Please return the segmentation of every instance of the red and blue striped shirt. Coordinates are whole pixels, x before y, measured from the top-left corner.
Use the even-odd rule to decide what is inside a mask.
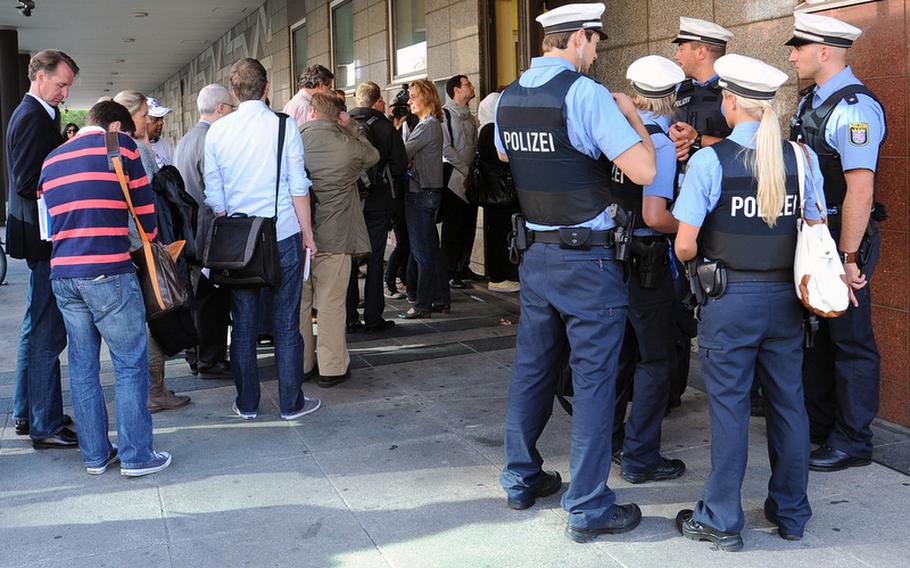
[[[104,132],[100,129],[92,129],[78,135],[49,154],[43,165],[38,187],[38,197],[43,197],[51,218],[50,228],[53,244],[51,262],[51,278],[81,278],[132,272],[134,268],[130,258],[129,221],[130,213],[116,174],[109,170]],[[132,201],[141,224],[152,240],[157,234],[157,223],[153,193],[135,142],[128,135],[120,133],[119,137],[124,172]]]

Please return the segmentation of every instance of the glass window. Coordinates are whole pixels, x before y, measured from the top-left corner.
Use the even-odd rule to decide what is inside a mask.
[[[307,65],[307,33],[305,20],[303,20],[291,28],[292,72],[293,72],[292,85],[295,90],[297,82]]]
[[[354,39],[353,28],[353,4],[351,0],[335,4],[332,8],[332,31],[334,78],[335,89],[354,89],[355,83]]]
[[[394,76],[401,76],[412,75],[425,72],[427,68],[427,50],[425,14],[425,0],[391,0],[392,18],[392,33]]]

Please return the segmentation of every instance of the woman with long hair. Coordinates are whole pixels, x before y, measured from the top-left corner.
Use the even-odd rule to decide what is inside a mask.
[[[785,73],[759,61],[739,55],[725,55],[714,64],[723,90],[722,110],[732,131],[729,137],[692,155],[673,214],[680,221],[675,246],[680,261],[691,261],[686,268],[698,274],[706,299],[700,307],[699,354],[710,406],[712,469],[695,510],[681,510],[676,521],[681,534],[693,540],[707,540],[725,551],[741,550],[744,519],[740,493],[747,463],[751,384],[759,380],[767,402],[766,419],[771,475],[763,511],[767,519],[778,527],[778,535],[787,540],[800,540],[811,514],[807,493],[810,441],[801,374],[802,358],[802,309],[794,291],[793,268],[797,237],[797,220],[801,213],[809,224],[819,223],[825,207],[821,173],[814,152],[798,150],[782,139],[779,118],[772,105],[778,88],[788,79]],[[805,194],[801,203],[798,159],[804,166]]]
[[[113,100],[128,109],[135,126],[135,131],[130,134],[136,142],[139,149],[142,163],[150,182],[159,169],[154,152],[150,145],[147,130],[148,102],[144,94],[134,90],[124,90],[114,96]],[[165,367],[166,355],[148,329],[150,385],[148,407],[151,413],[183,407],[190,403],[190,397],[176,394],[165,387]],[[134,224],[130,221],[130,236],[134,249],[141,246],[138,236],[138,232],[133,230]],[[160,212],[158,216],[160,231],[163,219]],[[156,197],[156,208],[163,206]]]
[[[405,199],[405,212],[412,254],[417,266],[417,284],[416,301],[413,307],[400,316],[405,319],[429,318],[432,311],[448,313],[450,308],[450,294],[447,282],[447,274],[439,247],[439,239],[436,227],[436,215],[441,202],[443,189],[443,170],[442,159],[443,137],[441,123],[443,115],[438,92],[430,81],[423,79],[412,82],[409,89],[409,104],[411,111],[421,120],[410,133],[405,142],[406,152],[412,164],[409,170],[410,182]]]
[[[63,130],[63,134],[65,141],[75,137],[77,135],[79,128],[75,123],[70,122],[66,124]]]

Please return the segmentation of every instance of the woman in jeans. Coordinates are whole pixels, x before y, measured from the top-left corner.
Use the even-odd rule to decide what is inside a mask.
[[[427,80],[416,80],[409,87],[409,104],[411,111],[421,120],[405,140],[406,151],[411,164],[409,185],[405,203],[405,213],[412,253],[417,265],[417,296],[415,305],[400,316],[405,319],[429,318],[433,310],[448,314],[450,303],[447,275],[439,249],[439,241],[436,225],[436,215],[441,202],[443,186],[443,164],[442,159],[443,137],[441,122],[443,114],[438,94],[434,85]]]

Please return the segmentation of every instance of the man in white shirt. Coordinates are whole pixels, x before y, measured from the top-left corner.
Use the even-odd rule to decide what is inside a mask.
[[[164,125],[164,117],[172,111],[172,109],[164,106],[155,98],[150,97],[147,99],[148,105],[148,113],[146,127],[151,147],[155,153],[157,166],[161,167],[174,164],[174,148],[169,138],[162,136]]]
[[[273,305],[282,307],[273,312],[275,355],[278,377],[281,417],[287,420],[299,418],[318,409],[321,401],[303,396],[303,345],[299,325],[299,315],[305,254],[316,254],[311,222],[309,189],[311,185],[304,167],[303,146],[299,132],[287,115],[275,115],[264,102],[269,86],[264,67],[256,59],[244,58],[233,64],[229,76],[231,92],[239,104],[234,112],[211,125],[205,140],[204,181],[205,204],[218,216],[242,213],[250,216],[273,217],[277,211],[276,227],[281,278],[279,285],[271,290]],[[232,331],[230,353],[238,393],[233,409],[243,420],[251,420],[257,417],[260,394],[256,347],[259,310],[259,289],[235,288],[231,290]],[[276,160],[280,120],[288,120],[281,157],[281,180],[276,180]]]

